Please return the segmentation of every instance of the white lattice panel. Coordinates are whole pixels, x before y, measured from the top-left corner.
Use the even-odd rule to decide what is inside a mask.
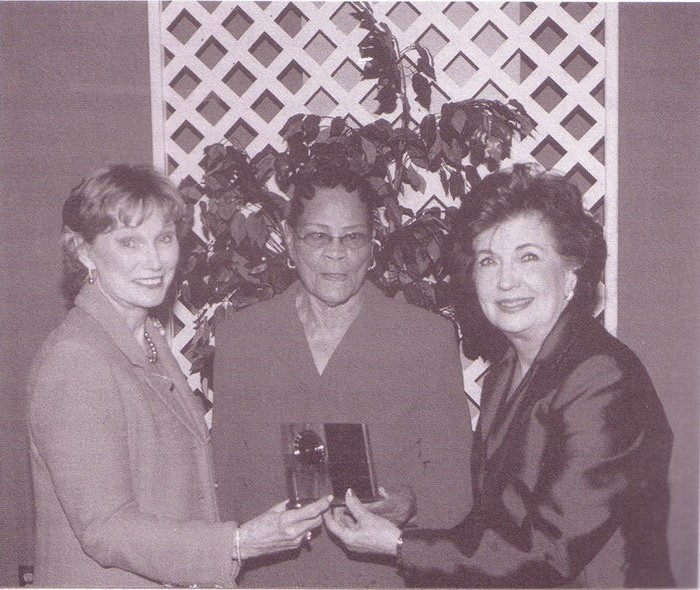
[[[158,164],[165,164],[173,180],[201,179],[200,161],[206,146],[226,139],[247,149],[250,156],[269,146],[284,149],[279,131],[291,115],[307,111],[326,116],[350,114],[361,124],[375,119],[374,82],[361,80],[358,44],[366,32],[358,28],[346,2],[272,2],[166,2],[150,7],[154,89],[154,142]],[[518,99],[538,124],[535,133],[514,148],[514,160],[532,159],[566,174],[584,193],[586,203],[603,222],[603,196],[614,214],[615,186],[606,178],[605,137],[616,121],[616,104],[609,105],[606,119],[606,75],[616,77],[616,29],[605,30],[610,21],[616,27],[615,6],[582,2],[564,3],[372,2],[376,18],[388,24],[404,49],[417,40],[432,52],[437,76],[430,111],[438,113],[443,102],[475,98]],[[439,182],[430,184],[424,195],[411,195],[407,204],[416,210],[432,197],[441,199]],[[184,346],[193,331],[185,327],[175,339]],[[607,228],[608,243],[615,253],[615,232]],[[415,119],[420,121],[425,111],[414,104]],[[614,266],[608,266],[606,281],[614,282]]]

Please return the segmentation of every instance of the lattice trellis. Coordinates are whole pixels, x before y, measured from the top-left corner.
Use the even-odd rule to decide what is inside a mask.
[[[291,115],[309,111],[324,116],[349,115],[362,125],[375,119],[374,81],[362,81],[358,45],[364,35],[345,2],[164,2],[150,5],[155,160],[177,183],[188,176],[200,180],[204,146],[227,139],[255,154],[269,146],[280,151],[284,145],[278,132]],[[616,228],[616,180],[614,156],[616,113],[617,14],[614,5],[576,2],[564,4],[439,2],[372,2],[376,17],[389,24],[403,49],[417,40],[432,52],[437,76],[430,110],[438,114],[442,103],[470,98],[518,99],[538,124],[537,131],[514,148],[514,159],[535,159],[546,167],[559,170],[580,187],[592,212],[604,222],[612,256],[606,272],[606,325],[615,330]],[[432,198],[444,203],[437,178],[422,195],[409,195],[407,205],[417,210]],[[176,312],[184,327],[174,339],[178,351],[192,338],[190,314],[181,306]],[[415,104],[414,111],[419,121],[425,111]]]

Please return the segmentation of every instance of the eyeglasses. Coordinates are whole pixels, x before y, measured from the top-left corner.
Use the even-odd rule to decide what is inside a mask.
[[[361,232],[353,232],[339,236],[332,236],[323,232],[311,232],[303,235],[296,234],[299,239],[307,246],[313,249],[318,249],[326,247],[332,243],[335,239],[339,240],[341,245],[347,249],[356,250],[360,249],[370,244],[371,238],[369,234]]]

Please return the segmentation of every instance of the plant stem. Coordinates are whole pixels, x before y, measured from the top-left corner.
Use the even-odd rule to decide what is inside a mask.
[[[392,33],[392,38],[396,59],[396,64],[399,75],[401,88],[400,89],[401,109],[402,107],[401,120],[401,130],[408,130],[410,119],[410,104],[408,98],[406,77],[404,69],[401,62],[402,53],[400,52],[397,38]],[[404,169],[405,141],[399,141],[399,152],[396,159],[396,174],[393,185],[394,190],[398,193],[400,188]]]

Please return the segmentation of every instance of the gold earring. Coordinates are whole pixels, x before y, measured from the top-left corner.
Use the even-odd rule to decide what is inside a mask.
[[[374,257],[372,257],[372,261],[367,270],[369,271],[373,270],[376,266],[376,261]]]
[[[292,270],[296,269],[296,265],[292,259],[290,258],[292,257],[287,257],[286,264],[288,268]]]

